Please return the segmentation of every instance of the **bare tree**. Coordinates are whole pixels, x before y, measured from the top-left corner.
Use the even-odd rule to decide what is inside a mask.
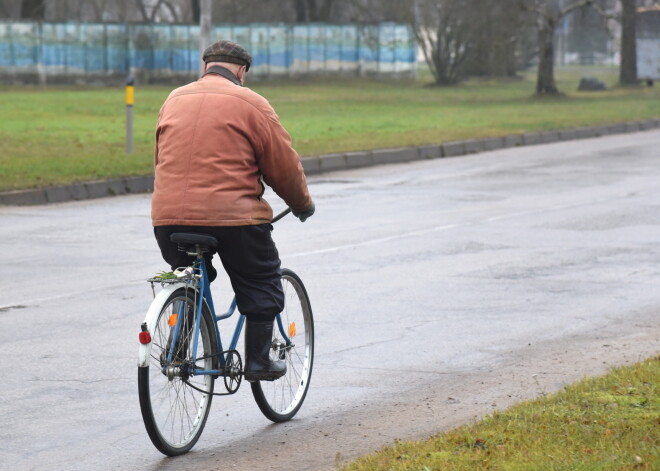
[[[83,3],[89,3],[91,5],[94,12],[94,16],[93,21],[101,22],[106,21],[111,18],[114,19],[114,15],[111,14],[111,9],[108,0],[91,0]],[[80,7],[84,6],[82,1],[81,3]]]
[[[214,10],[213,24],[226,23],[242,24],[260,22],[278,23],[303,22],[330,22],[334,23],[359,22],[403,21],[404,12],[412,0],[213,0]],[[178,23],[199,24],[199,0],[0,0],[0,17],[35,19],[51,21],[105,21],[109,22]]]
[[[41,20],[45,20],[45,0],[23,0],[21,4],[21,10],[20,17],[24,19]]]
[[[148,2],[145,0],[136,0],[137,6],[142,16],[143,22],[150,23],[154,23],[164,18],[168,22],[179,22],[179,16],[177,11],[172,2],[165,0],[156,0],[155,4],[152,2]],[[167,9],[167,13],[165,13],[165,9]]]
[[[5,1],[0,1],[0,17],[5,18],[11,18],[15,15],[13,10],[15,9],[15,5],[12,3],[14,2],[10,3],[8,1],[4,0]]]
[[[199,24],[200,20],[201,10],[200,4],[200,0],[190,0],[190,4],[192,17],[192,22],[195,24]]]
[[[595,0],[592,6],[586,6],[576,9],[571,15],[571,20],[568,26],[568,30],[565,36],[565,50],[569,50],[578,54],[578,59],[580,64],[584,65],[595,64],[598,54],[607,54],[608,50],[608,40],[612,36],[608,28],[609,15],[603,14],[609,3],[605,0]]]
[[[418,0],[414,2],[412,14],[414,18],[414,31],[417,42],[434,77],[436,84],[441,85],[450,85],[458,82],[462,79],[461,67],[470,53],[473,45],[472,41],[471,26],[466,13],[473,5],[473,0]]]
[[[334,2],[334,0],[294,0],[295,2],[296,18],[297,22],[309,22],[328,21],[330,17],[330,13]]]
[[[473,51],[466,60],[465,73],[469,75],[499,77],[514,76],[519,69],[528,65],[534,54],[527,45],[534,42],[534,19],[530,10],[520,5],[527,0],[499,0],[495,2],[488,0],[473,0],[474,7],[467,11],[473,37]]]
[[[535,0],[535,6],[537,17],[537,26],[538,30],[537,34],[538,54],[539,63],[538,67],[536,91],[536,95],[557,95],[559,91],[556,86],[554,75],[554,40],[555,30],[566,15],[573,11],[586,5],[591,5],[594,0],[572,0],[567,6],[563,0]]]
[[[373,23],[386,21],[401,22],[406,22],[411,21],[410,6],[414,1],[408,0],[335,0],[336,7],[332,10],[333,15],[331,21],[344,22]]]

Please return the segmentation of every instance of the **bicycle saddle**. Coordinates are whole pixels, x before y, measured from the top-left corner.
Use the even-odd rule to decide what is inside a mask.
[[[216,248],[218,244],[217,239],[214,237],[206,234],[196,233],[172,233],[170,236],[170,240],[175,243],[183,245],[199,245],[214,248]]]

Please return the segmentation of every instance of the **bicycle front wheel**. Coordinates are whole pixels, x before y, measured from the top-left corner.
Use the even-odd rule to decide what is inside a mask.
[[[152,334],[152,342],[149,366],[138,368],[138,386],[141,410],[145,426],[151,440],[157,449],[167,456],[174,456],[184,454],[192,448],[199,438],[205,425],[211,405],[214,385],[214,377],[209,375],[193,376],[191,371],[194,360],[192,351],[194,338],[196,303],[196,290],[181,288],[172,293],[162,307]],[[197,366],[207,370],[212,370],[217,363],[215,355],[217,348],[215,331],[209,309],[204,305],[200,327],[200,333],[196,358],[203,358],[197,361]],[[171,359],[168,358],[178,319],[179,331]]]
[[[275,381],[251,382],[252,393],[262,413],[273,422],[282,422],[290,420],[300,409],[307,393],[312,371],[314,351],[314,326],[311,305],[305,288],[300,278],[292,270],[282,269],[282,281],[285,297],[285,306],[274,327],[271,354],[272,360],[286,360],[287,372],[283,377]],[[286,338],[290,340],[287,345]]]

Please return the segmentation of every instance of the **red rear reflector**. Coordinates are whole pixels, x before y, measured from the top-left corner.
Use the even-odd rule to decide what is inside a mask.
[[[148,331],[143,331],[139,333],[139,340],[141,344],[145,345],[151,342],[151,337]]]

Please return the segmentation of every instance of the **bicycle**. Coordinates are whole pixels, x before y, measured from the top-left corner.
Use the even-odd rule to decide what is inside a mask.
[[[168,277],[158,276],[146,280],[151,283],[154,299],[141,326],[138,368],[138,388],[141,412],[148,435],[155,447],[165,455],[174,456],[187,453],[200,438],[208,417],[213,396],[234,395],[242,383],[243,369],[241,355],[236,349],[245,320],[244,314],[239,315],[228,350],[223,349],[218,322],[232,316],[236,310],[235,296],[225,314],[216,316],[203,255],[218,244],[216,239],[208,235],[196,233],[175,233],[170,239],[196,258],[192,266],[178,269]],[[306,290],[300,278],[292,270],[282,269],[282,280],[285,296],[285,308],[276,318],[277,327],[273,329],[271,358],[287,361],[287,371],[284,377],[274,381],[250,382],[254,398],[261,411],[267,418],[276,423],[291,420],[300,409],[308,391],[312,371],[314,350],[314,330],[312,310]],[[214,392],[215,380],[223,377],[225,392]],[[273,218],[273,224],[289,213],[288,209]],[[154,284],[160,284],[162,289],[156,294]]]

